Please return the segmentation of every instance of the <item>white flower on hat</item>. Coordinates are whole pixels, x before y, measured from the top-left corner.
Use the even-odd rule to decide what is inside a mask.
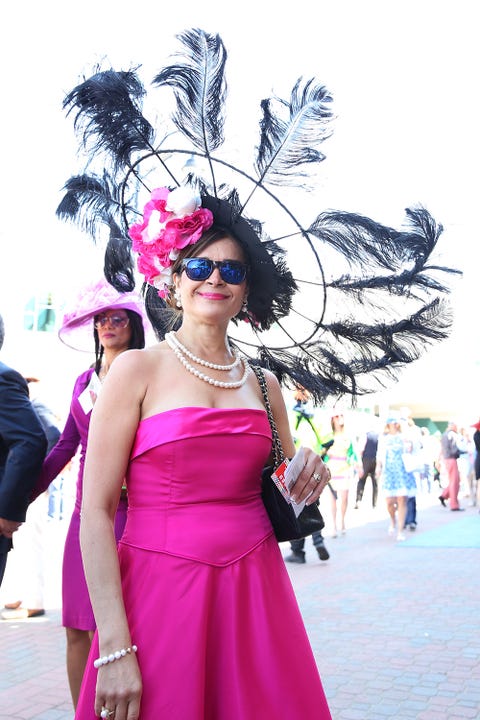
[[[147,244],[152,243],[158,238],[161,232],[165,226],[165,222],[161,222],[161,216],[159,211],[153,210],[151,213],[147,226],[143,232],[142,235],[143,242]]]
[[[160,273],[152,279],[152,284],[159,292],[160,297],[164,297],[164,298],[168,296],[169,288],[172,284],[172,277],[171,266],[166,268],[162,268]]]
[[[201,200],[200,195],[187,186],[180,186],[171,191],[170,191],[165,207],[165,209],[173,213],[176,217],[181,218],[191,214],[201,206]]]

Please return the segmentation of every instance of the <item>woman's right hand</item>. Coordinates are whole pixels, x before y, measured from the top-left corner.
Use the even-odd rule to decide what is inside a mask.
[[[98,671],[95,704],[95,713],[99,718],[103,709],[115,712],[109,716],[107,720],[138,720],[140,712],[140,703],[142,691],[142,680],[137,660],[134,653],[100,667]]]

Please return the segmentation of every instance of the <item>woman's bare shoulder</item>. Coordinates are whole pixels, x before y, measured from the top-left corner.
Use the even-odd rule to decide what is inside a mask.
[[[147,348],[126,350],[116,357],[112,364],[112,368],[115,366],[117,373],[124,372],[122,373],[136,372],[139,368],[144,369],[153,364],[157,365],[162,359],[165,354],[165,343],[161,343]]]
[[[268,390],[269,394],[272,394],[273,398],[280,397],[282,394],[280,384],[275,374],[271,370],[264,369],[267,385]]]

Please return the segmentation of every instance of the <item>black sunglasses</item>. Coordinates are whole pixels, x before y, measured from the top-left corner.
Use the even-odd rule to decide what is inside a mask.
[[[181,264],[181,270],[184,270],[188,278],[193,281],[203,281],[210,277],[216,267],[219,269],[220,276],[225,283],[235,285],[241,284],[245,279],[247,275],[248,267],[245,263],[233,260],[215,261],[208,258],[198,257],[184,259]]]

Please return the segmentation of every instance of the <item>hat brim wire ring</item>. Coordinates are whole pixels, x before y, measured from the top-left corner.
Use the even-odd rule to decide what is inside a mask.
[[[225,160],[211,156],[199,151],[176,148],[158,148],[154,151],[144,154],[134,162],[127,172],[120,186],[121,210],[124,224],[127,228],[133,220],[127,216],[127,210],[134,210],[127,202],[128,187],[133,174],[136,182],[141,182],[145,189],[151,191],[147,187],[144,180],[140,180],[138,169],[142,162],[146,162],[150,159],[157,158],[162,167],[163,172],[167,173],[171,179],[179,185],[182,184],[163,160],[163,154],[168,159],[175,155],[188,155],[206,159],[210,165],[217,164],[226,168],[235,175],[239,175],[254,187],[242,205],[242,213],[254,192],[259,189],[265,193],[289,218],[297,230],[281,238],[271,238],[271,241],[277,243],[287,239],[293,235],[301,235],[307,243],[315,259],[315,266],[319,271],[320,281],[303,280],[295,278],[296,282],[318,285],[322,287],[322,302],[320,316],[314,320],[305,317],[303,313],[297,310],[292,306],[291,312],[311,324],[312,328],[306,332],[306,336],[296,341],[278,317],[276,321],[277,325],[282,331],[288,342],[274,342],[275,349],[286,351],[301,346],[306,354],[309,355],[308,344],[316,335],[319,327],[323,322],[326,312],[327,301],[325,272],[318,252],[308,232],[282,201],[260,181],[241,169]],[[245,346],[258,347],[258,343],[243,337],[236,337],[232,334],[233,339]],[[253,327],[254,335],[259,335]]]

